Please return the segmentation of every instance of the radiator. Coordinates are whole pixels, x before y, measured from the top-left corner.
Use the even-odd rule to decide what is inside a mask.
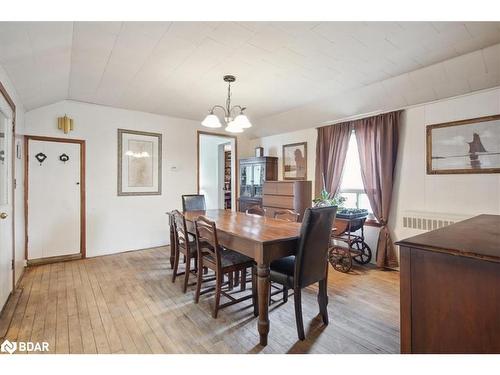
[[[439,213],[420,211],[405,211],[402,218],[403,220],[403,227],[406,228],[428,231],[438,229],[455,223],[456,222],[464,220],[469,218],[473,215],[456,214],[444,213]]]

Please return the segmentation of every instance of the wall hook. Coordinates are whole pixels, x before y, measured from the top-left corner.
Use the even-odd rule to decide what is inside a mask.
[[[44,161],[45,161],[47,157],[48,156],[41,152],[37,154],[36,153],[35,157],[40,164],[41,166]]]
[[[65,163],[66,162],[69,160],[69,156],[66,154],[64,153],[59,156],[59,160]]]

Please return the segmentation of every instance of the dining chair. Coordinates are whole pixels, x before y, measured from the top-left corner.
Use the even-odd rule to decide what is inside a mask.
[[[194,236],[187,231],[187,226],[185,218],[183,214],[177,210],[173,210],[171,214],[173,219],[174,231],[174,239],[175,245],[174,249],[175,253],[174,258],[172,281],[174,283],[177,276],[184,274],[183,293],[186,293],[190,274],[192,273],[196,275],[197,271],[197,251],[196,242]],[[181,254],[183,254],[185,258],[185,271],[180,273],[178,271],[179,259]],[[191,261],[194,260],[194,269],[191,271]]]
[[[301,341],[305,339],[303,323],[301,297],[301,290],[309,285],[319,282],[318,300],[320,313],[324,324],[328,325],[328,317],[327,306],[328,302],[327,287],[328,264],[327,259],[331,230],[336,214],[337,206],[307,208],[304,215],[296,250],[296,255],[281,258],[270,263],[270,281],[283,285],[283,301],[287,302],[288,290],[293,288],[296,321],[298,336]]]
[[[283,210],[276,210],[274,213],[274,218],[277,219],[290,222],[297,222],[299,218],[299,214],[296,212],[292,210],[285,209]]]
[[[175,230],[174,217],[173,212],[167,212],[169,225],[170,243],[170,265],[173,270],[174,267],[176,248]]]
[[[198,255],[198,268],[206,267],[215,272],[216,286],[201,291],[202,277],[202,273],[198,271],[197,283],[195,297],[195,303],[199,303],[199,296],[215,289],[215,303],[213,313],[213,318],[217,318],[219,309],[244,301],[251,297],[255,307],[256,303],[256,281],[252,273],[252,293],[243,297],[237,299],[222,290],[224,275],[228,275],[228,277],[237,271],[243,271],[255,265],[253,259],[237,252],[223,247],[219,244],[215,222],[211,221],[203,216],[199,216],[195,221],[196,240]],[[221,294],[227,297],[230,301],[220,305]]]
[[[246,209],[245,213],[249,215],[252,215],[265,216],[266,212],[266,210],[258,205],[254,205],[252,206],[251,206],[247,209]]]
[[[190,194],[188,195],[182,195],[182,207],[184,212],[191,211],[205,211],[206,209],[205,195],[195,194]]]

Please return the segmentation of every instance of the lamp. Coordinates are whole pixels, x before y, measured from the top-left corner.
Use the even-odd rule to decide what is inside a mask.
[[[59,117],[58,120],[58,129],[62,130],[65,133],[63,134],[68,134],[70,130],[71,131],[74,130],[74,126],[73,119],[70,118],[65,115],[64,117]]]
[[[225,107],[221,105],[217,105],[213,106],[209,113],[201,123],[204,126],[211,128],[218,128],[223,126],[218,116],[213,113],[217,109],[222,110],[224,115],[224,122],[226,125],[225,130],[232,133],[242,133],[243,129],[250,128],[252,125],[247,116],[243,113],[246,108],[238,105],[231,106],[231,83],[236,81],[236,77],[232,75],[224,75],[223,80],[228,83],[228,92]],[[233,118],[233,112],[236,112],[236,116]]]
[[[218,117],[212,113],[209,113],[202,122],[201,124],[206,127],[213,128],[218,128],[222,127],[222,125]]]

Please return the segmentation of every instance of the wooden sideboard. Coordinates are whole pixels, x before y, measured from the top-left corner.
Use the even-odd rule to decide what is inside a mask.
[[[266,215],[272,217],[273,217],[276,210],[288,209],[293,210],[299,214],[299,220],[301,220],[306,208],[311,207],[312,203],[312,182],[300,180],[301,181],[268,181],[264,182],[263,191],[263,206],[266,210]]]
[[[401,353],[500,353],[500,215],[480,215],[470,219],[436,230],[409,238],[397,243],[400,247],[401,339]]]

